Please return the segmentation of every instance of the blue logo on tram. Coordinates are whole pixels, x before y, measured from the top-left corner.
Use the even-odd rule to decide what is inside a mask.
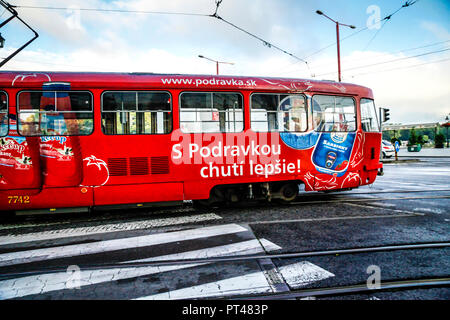
[[[341,176],[345,174],[351,154],[355,137],[355,133],[323,132],[321,135],[312,155],[312,161],[318,171],[323,173],[332,174],[337,174],[337,176]]]

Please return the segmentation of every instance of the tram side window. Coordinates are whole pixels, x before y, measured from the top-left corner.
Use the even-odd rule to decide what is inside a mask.
[[[303,95],[292,95],[270,94],[260,93],[262,94],[253,94],[251,97],[251,126],[254,131],[259,132],[271,132],[275,131],[284,132],[303,132],[307,130],[307,121],[306,100]]]
[[[209,133],[232,132],[239,132],[243,131],[244,123],[243,97],[240,93],[190,92],[183,92],[180,97],[180,127],[183,133]]]
[[[0,92],[0,137],[6,136],[8,133],[8,105],[7,96],[4,92]]]
[[[21,135],[26,136],[41,136],[64,135],[90,135],[93,131],[93,111],[92,96],[90,92],[84,91],[24,91],[19,93],[18,100],[18,130]]]
[[[141,91],[110,91],[104,93],[102,97],[102,129],[105,134],[112,135],[145,134],[165,134],[172,132],[172,118],[171,97],[169,93],[165,92]]]
[[[353,98],[349,97],[318,95],[314,95],[312,100],[313,102],[313,120],[316,131],[331,132],[350,132],[356,130],[356,121],[355,102]]]
[[[377,117],[377,113],[375,107],[374,101],[370,99],[366,99],[364,98],[360,100],[361,118],[361,123],[363,131],[368,132],[378,132],[380,131],[379,124]]]

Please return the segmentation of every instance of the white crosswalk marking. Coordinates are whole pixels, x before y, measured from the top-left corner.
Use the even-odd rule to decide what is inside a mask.
[[[97,234],[108,233],[120,231],[139,230],[165,226],[171,226],[179,224],[217,220],[222,219],[222,217],[212,213],[202,214],[193,216],[155,219],[145,220],[143,221],[104,225],[99,226],[72,228],[56,230],[25,234],[19,234],[0,236],[0,245],[12,244],[43,240],[51,240],[79,236]]]
[[[136,248],[173,242],[177,241],[203,238],[246,231],[247,229],[236,224],[209,227],[157,234],[153,234],[144,236],[110,240],[92,243],[71,245],[57,247],[15,252],[11,253],[0,254],[0,266],[7,266],[17,264],[26,263],[82,255],[87,255],[102,252]]]
[[[332,277],[336,276],[335,275],[320,267],[307,261],[303,261],[296,263],[287,265],[279,268],[279,271],[287,283],[292,289],[296,289],[307,285],[311,283]]]
[[[282,249],[266,239],[256,239],[249,228],[235,224],[230,224],[134,237],[100,241],[93,243],[60,246],[56,247],[6,253],[0,255],[0,267],[10,267],[16,264],[25,264],[33,262],[81,256],[86,257],[93,254],[146,247],[150,253],[153,246],[158,246],[159,250],[169,243],[176,244],[182,249],[185,241],[193,243],[206,241],[210,246],[205,248],[175,253],[164,254],[148,258],[125,262],[175,260],[218,257],[236,255],[255,254]],[[188,269],[195,275],[197,268],[204,268],[202,274],[211,274],[211,278],[220,280],[199,284],[190,282],[189,287],[153,294],[151,289],[147,289],[141,298],[129,288],[123,293],[131,298],[146,299],[172,299],[195,298],[241,294],[267,293],[273,291],[262,271],[252,262],[241,270],[247,270],[242,275],[230,267],[226,273],[225,279],[220,279],[225,275],[217,272],[219,264],[199,263],[191,263],[174,265],[133,267],[125,266],[118,268],[95,270],[81,270],[78,285],[82,291],[97,290],[93,287],[101,285],[108,295],[109,286],[121,280],[129,279],[133,282],[142,277],[166,273],[170,275],[178,270]],[[65,272],[51,273],[25,276],[6,280],[0,280],[0,299],[6,299],[53,294],[57,297],[61,294],[70,296],[81,290],[69,290],[70,275]],[[300,269],[296,264],[289,269],[292,275],[294,271],[307,272],[305,276],[312,281],[323,279],[328,272],[310,263],[307,268]],[[159,292],[165,288],[165,286],[157,288],[154,292]],[[236,238],[233,234],[241,234]],[[208,242],[212,236],[214,241]],[[179,283],[175,286],[179,288]]]
[[[30,276],[8,280],[0,281],[0,299],[10,299],[29,295],[42,294],[47,292],[68,289],[68,274],[65,272],[58,273],[44,274],[37,276]],[[80,287],[113,281],[127,279],[170,271],[198,266],[201,264],[184,264],[186,265],[166,266],[157,266],[133,268],[124,268],[108,269],[89,271],[81,271],[80,278]]]
[[[241,276],[226,279],[190,287],[152,295],[141,297],[135,300],[156,300],[179,299],[187,299],[226,296],[241,294],[271,293],[272,290],[263,273],[259,271]]]
[[[68,274],[64,272],[49,274],[44,274],[37,276],[31,276],[8,280],[0,281],[0,299],[8,299],[20,296],[35,294],[41,294],[47,292],[66,289],[67,287]],[[121,268],[107,269],[88,271],[81,271],[80,280],[80,286],[84,286],[112,281],[127,279],[142,276],[204,265],[204,263],[199,263],[195,264],[189,264],[169,266],[155,266],[132,268],[127,267]],[[257,239],[253,239],[232,244],[174,254],[159,256],[149,259],[135,260],[140,262],[147,261],[157,261],[179,259],[207,258],[223,256],[228,256],[240,254],[254,254],[264,252]],[[273,250],[282,249],[265,239],[261,239]],[[31,282],[35,285],[30,286]],[[130,263],[135,261],[126,261]]]
[[[225,256],[229,255],[244,254],[251,254],[260,253],[264,251],[261,246],[257,239],[253,239],[246,241],[240,242],[228,245],[224,245],[202,249],[191,251],[155,257],[149,258],[130,261],[128,262],[142,262],[157,261],[172,260],[195,259],[207,258]],[[272,243],[271,242],[270,250],[277,250],[282,248]],[[264,239],[267,243],[268,241]]]

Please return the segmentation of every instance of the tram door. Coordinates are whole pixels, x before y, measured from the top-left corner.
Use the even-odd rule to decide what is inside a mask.
[[[35,137],[39,140],[32,142],[38,146],[39,157],[36,162],[40,162],[41,168],[42,184],[46,187],[65,187],[78,186],[82,180],[82,158],[79,139],[78,114],[77,109],[81,102],[87,102],[86,108],[91,108],[90,95],[83,94],[79,99],[79,93],[70,91],[70,83],[44,83],[42,91],[21,91],[18,96],[18,115],[19,119],[18,130],[22,136]]]
[[[17,131],[17,126],[16,115],[11,113],[5,113],[1,115],[4,121],[0,122],[3,128],[9,124],[9,131],[7,136],[6,134],[7,130],[2,130],[5,134],[0,137],[0,190],[11,190],[11,194],[18,190],[26,190],[28,195],[38,193],[42,185],[41,168],[39,158],[39,137],[24,137],[19,135]]]
[[[43,172],[44,182],[45,186],[59,186],[57,187],[77,186],[81,183],[83,176],[81,151],[79,137],[79,127],[74,104],[80,103],[76,100],[78,94],[69,92],[70,88],[70,84],[64,83],[48,83],[43,85],[43,93],[40,100],[40,110],[43,111],[40,115],[40,130],[47,134],[40,137],[40,154]]]
[[[372,99],[367,99],[363,98],[360,100],[361,120],[362,128],[364,136],[364,163],[366,175],[363,179],[367,183],[372,183],[375,178],[379,162],[381,143],[381,136],[380,127],[374,102]]]

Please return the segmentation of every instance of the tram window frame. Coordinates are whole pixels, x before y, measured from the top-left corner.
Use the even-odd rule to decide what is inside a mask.
[[[378,114],[375,103],[374,99],[362,97],[361,99],[360,97],[360,105],[361,121],[361,125],[362,131],[367,132],[381,132],[381,128],[380,123],[378,118]],[[363,109],[362,104],[363,106],[363,100],[371,101],[372,102],[372,106],[375,117],[375,121],[376,129],[378,130],[367,130],[365,129],[363,115],[364,117]]]
[[[118,136],[127,135],[133,136],[142,135],[162,135],[171,134],[173,131],[173,98],[171,92],[166,90],[104,90],[101,95],[101,121],[102,133],[106,135],[120,135]],[[129,113],[136,113],[136,120],[138,113],[144,113],[144,123],[143,125],[145,129],[145,113],[153,113],[155,112],[161,112],[166,113],[170,115],[169,120],[169,128],[167,132],[143,133],[117,133],[117,129],[115,127],[116,133],[107,133],[105,129],[105,125],[103,123],[104,117],[104,113],[108,113],[115,114],[120,113],[128,114],[127,119],[130,117]],[[136,93],[136,104],[135,109],[129,110],[104,110],[104,95],[110,93]],[[138,93],[164,93],[168,95],[170,101],[169,105],[171,110],[139,110],[139,104]],[[163,117],[163,130],[164,128],[164,115]],[[119,122],[121,116],[119,114]],[[136,124],[136,132],[137,130],[137,122]],[[156,121],[155,123],[156,127],[157,125]]]
[[[6,107],[6,108],[3,112],[0,108],[0,114],[5,114],[4,119],[3,118],[1,123],[0,121],[0,137],[6,137],[9,133],[9,97],[7,92],[5,91],[0,91],[0,94],[5,94],[6,101],[5,99]],[[6,126],[2,123],[5,119],[6,121]],[[3,128],[6,128],[5,133],[3,133]]]
[[[303,133],[309,131],[309,114],[308,99],[305,94],[297,93],[290,93],[268,92],[253,92],[250,96],[250,128],[255,132],[262,132],[260,133],[269,132],[277,132],[281,133],[285,132],[294,133]],[[300,131],[294,130],[295,131],[289,130],[284,130],[285,126],[284,119],[283,122],[283,128],[276,128],[271,130],[269,127],[267,130],[259,130],[254,127],[253,123],[259,122],[263,123],[267,121],[256,121],[252,120],[253,110],[266,110],[266,113],[269,112],[275,113],[277,116],[275,123],[276,123],[278,127],[279,121],[278,115],[287,111],[278,110],[279,107],[282,100],[281,96],[286,96],[285,98],[296,96],[294,97],[302,97],[304,102],[304,115],[306,116],[305,120],[305,129]],[[253,108],[253,97],[256,95],[273,95],[277,96],[277,111],[267,111],[267,109],[259,109]],[[268,121],[267,124],[269,126]]]
[[[22,90],[17,93],[16,99],[17,121],[17,131],[20,136],[31,137],[54,136],[87,136],[92,135],[95,130],[94,103],[94,96],[92,92],[88,90]],[[77,114],[82,113],[90,113],[91,117],[87,119],[75,119],[78,120],[91,120],[90,132],[86,133],[68,134],[45,134],[41,132],[37,134],[23,134],[21,126],[22,126],[21,115],[26,113],[33,114],[39,114],[56,113],[60,114],[69,113],[73,113]],[[55,93],[55,102],[58,93],[84,93],[84,94],[88,93],[90,97],[90,110],[76,111],[71,110],[69,111],[57,111],[57,102],[55,106],[55,110],[41,111],[39,106],[39,110],[37,109],[21,110],[20,99],[20,95],[24,93],[42,93],[41,97],[42,99],[43,93]]]
[[[181,131],[186,134],[197,133],[214,134],[221,133],[240,133],[244,132],[245,128],[245,105],[244,96],[241,92],[237,91],[184,91],[179,94],[179,126]],[[236,114],[240,114],[235,111],[233,113],[233,121],[228,121],[229,122],[233,123],[236,128],[236,123],[241,122],[242,124],[241,130],[229,131],[224,131],[220,130],[220,117],[221,113],[226,113],[226,110],[221,111],[217,111],[219,116],[219,120],[215,121],[214,120],[198,121],[198,117],[199,113],[204,112],[214,112],[214,94],[234,94],[239,96],[242,108],[241,110],[242,120],[237,122],[236,118]],[[211,104],[210,108],[195,108],[195,111],[183,111],[182,102],[182,96],[185,94],[209,94],[210,96]],[[219,122],[219,131],[202,131],[204,130],[196,131],[185,131],[182,127],[182,123],[187,123],[185,122],[192,123],[215,122]],[[195,112],[195,117],[196,121],[182,121],[182,112]],[[234,110],[240,110],[233,108],[235,109],[228,108]],[[225,124],[226,126],[227,121],[225,120]]]
[[[342,132],[340,133],[356,132],[358,128],[358,120],[357,122],[358,114],[357,101],[354,96],[332,95],[334,94],[314,94],[311,98],[311,108],[313,120],[313,129],[318,132]],[[322,96],[338,98],[349,98],[353,100],[354,120],[354,129],[352,130],[340,131],[342,130],[318,130],[317,131],[318,127],[316,123],[315,118],[317,112],[314,109],[314,98],[317,96]],[[334,121],[333,124],[335,123]],[[341,122],[336,122],[339,123]]]

